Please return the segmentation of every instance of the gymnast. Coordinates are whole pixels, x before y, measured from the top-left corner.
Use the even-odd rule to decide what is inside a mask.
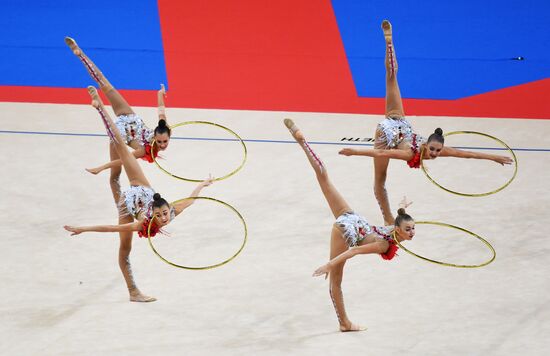
[[[92,99],[92,106],[97,109],[106,127],[108,135],[111,139],[111,146],[120,158],[131,186],[122,193],[118,204],[119,208],[119,225],[78,226],[63,226],[67,231],[72,232],[71,236],[80,234],[84,232],[119,232],[120,242],[118,262],[128,288],[130,301],[137,302],[148,302],[155,301],[155,298],[144,295],[137,287],[133,277],[129,257],[132,245],[132,238],[134,230],[141,237],[148,237],[148,226],[151,224],[151,237],[162,231],[161,228],[168,224],[185,209],[195,202],[191,199],[171,205],[157,193],[155,193],[134,156],[129,151],[119,130],[105,109],[96,89],[92,87],[87,87]],[[198,185],[192,192],[190,196],[196,198],[203,188],[212,184],[212,176]]]
[[[315,270],[313,276],[329,275],[329,291],[340,326],[340,331],[344,332],[365,330],[360,326],[352,323],[346,314],[341,286],[344,266],[347,260],[359,254],[380,254],[385,260],[391,260],[395,255],[398,248],[392,237],[393,233],[398,241],[411,240],[415,234],[415,221],[406,213],[405,208],[411,204],[404,200],[395,220],[390,226],[379,227],[370,225],[365,218],[357,214],[351,209],[330,180],[325,165],[311,148],[299,128],[289,119],[285,119],[284,122],[294,138],[303,149],[315,173],[322,192],[336,220],[332,229],[329,262]]]
[[[375,135],[374,149],[343,148],[339,153],[347,156],[360,155],[373,157],[374,169],[374,193],[380,207],[385,224],[392,225],[394,218],[390,206],[385,185],[389,160],[394,159],[404,160],[412,168],[419,168],[421,161],[420,153],[424,152],[422,159],[435,159],[440,156],[447,157],[469,158],[491,160],[503,165],[513,163],[512,159],[506,156],[489,154],[467,151],[445,146],[443,132],[440,128],[435,129],[433,133],[425,140],[414,132],[410,123],[405,117],[401,96],[397,80],[397,62],[392,39],[392,27],[389,21],[385,20],[381,23],[386,45],[385,59],[386,75],[386,98],[385,119],[378,124]]]

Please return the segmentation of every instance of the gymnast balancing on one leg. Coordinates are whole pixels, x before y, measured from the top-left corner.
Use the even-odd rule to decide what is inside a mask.
[[[314,170],[322,192],[336,220],[332,229],[330,252],[330,261],[316,270],[312,276],[326,275],[330,277],[329,292],[335,308],[341,331],[359,331],[364,329],[352,323],[346,314],[341,286],[344,266],[347,260],[359,254],[379,254],[386,260],[392,259],[397,251],[397,247],[391,236],[393,232],[400,242],[404,240],[411,240],[415,233],[415,222],[403,209],[409,205],[405,201],[403,207],[398,212],[398,216],[391,225],[382,227],[372,226],[362,217],[354,213],[332,183],[329,178],[326,168],[320,159],[307,143],[302,133],[291,119],[285,119],[285,124],[295,139],[304,151],[311,165]]]
[[[105,109],[96,89],[92,87],[87,87],[92,99],[92,104],[98,111],[105,125],[112,142],[112,148],[116,150],[116,154],[120,157],[130,184],[129,188],[125,190],[121,196],[119,204],[119,225],[78,226],[64,226],[65,229],[75,235],[85,232],[119,232],[120,237],[119,258],[119,265],[126,282],[130,296],[130,301],[141,302],[149,302],[157,299],[142,294],[135,284],[129,259],[132,243],[133,232],[137,231],[140,237],[148,237],[148,228],[151,222],[151,237],[161,232],[161,228],[169,223],[186,208],[192,204],[194,200],[185,200],[172,206],[157,193],[155,193],[140,167],[134,155],[130,153],[120,132]],[[204,187],[209,186],[212,182],[212,176],[198,185],[189,196],[196,197]]]
[[[115,122],[124,140],[124,142],[134,149],[133,153],[134,157],[143,159],[151,163],[154,162],[152,154],[158,155],[158,152],[166,149],[169,143],[171,132],[166,120],[164,98],[166,94],[163,84],[158,92],[158,115],[159,119],[158,126],[153,130],[148,128],[140,117],[136,115],[130,106],[122,96],[113,86],[94,63],[87,57],[83,51],[72,38],[66,36],[65,41],[76,56],[80,59],[92,78],[96,81],[100,88],[105,94],[111,104],[117,118]],[[91,174],[96,174],[108,168],[111,168],[111,175],[110,179],[115,201],[118,201],[119,190],[118,179],[120,175],[122,162],[116,154],[116,150],[111,146],[110,151],[111,161],[105,164],[95,168],[87,169]],[[153,143],[155,146],[152,151]]]
[[[406,161],[411,168],[420,168],[420,153],[424,152],[422,159],[434,159],[438,157],[453,157],[491,160],[501,164],[510,164],[514,162],[508,157],[500,155],[493,155],[461,150],[444,146],[443,132],[439,127],[430,135],[427,141],[414,133],[410,123],[405,117],[400,91],[397,80],[397,62],[392,39],[392,27],[389,21],[385,20],[381,23],[386,45],[385,63],[386,71],[386,118],[376,127],[374,149],[343,148],[339,153],[346,156],[355,155],[361,155],[374,157],[374,193],[380,207],[385,223],[390,224],[394,221],[385,187],[389,159],[398,159]]]

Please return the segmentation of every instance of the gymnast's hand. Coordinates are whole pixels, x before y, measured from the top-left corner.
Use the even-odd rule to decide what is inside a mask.
[[[496,156],[492,160],[502,165],[509,165],[513,163],[514,161],[510,157],[498,155],[494,155]]]
[[[339,151],[340,156],[341,155],[350,156],[355,154],[355,149],[351,148],[345,148]]]
[[[203,181],[202,181],[201,185],[204,187],[210,186],[214,181],[214,179],[210,173],[209,176],[209,177]]]
[[[160,94],[164,96],[164,97],[168,97],[167,96],[164,84],[160,84],[161,88],[158,92]]]
[[[71,236],[77,235],[83,232],[83,230],[77,227],[69,226],[65,225],[64,228],[66,230],[70,232],[72,232]]]
[[[413,202],[412,201],[408,202],[410,201],[407,201],[407,199],[405,195],[399,204],[399,207],[405,209],[409,207]]]
[[[329,262],[315,270],[312,276],[315,277],[320,276],[324,274],[325,275],[325,279],[327,279],[328,276],[331,271],[332,267],[332,266]]]

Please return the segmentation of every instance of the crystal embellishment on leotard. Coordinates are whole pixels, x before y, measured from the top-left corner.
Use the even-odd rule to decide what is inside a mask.
[[[135,218],[151,216],[152,210],[153,196],[155,193],[151,188],[143,186],[131,186],[123,192],[119,205],[120,214],[133,216]]]
[[[351,247],[357,246],[367,235],[372,233],[371,227],[366,219],[353,212],[347,212],[337,217],[335,224],[340,230],[348,246]]]
[[[398,247],[395,243],[392,237],[391,238],[392,229],[388,227],[379,227],[373,226],[373,231],[380,237],[387,241],[389,244],[388,248],[386,252],[380,254],[383,259],[386,260],[390,260],[394,258],[397,254]]]
[[[412,140],[411,143],[411,149],[413,153],[413,158],[406,162],[410,168],[419,168],[421,163],[421,154],[420,147],[421,143],[418,138],[416,134],[413,134]]]
[[[142,147],[149,143],[153,141],[154,131],[147,127],[139,116],[135,114],[127,114],[125,115],[119,115],[116,120],[115,123],[118,129],[126,144],[128,144],[135,139]]]
[[[409,121],[404,117],[398,117],[390,118],[388,117],[378,124],[379,137],[377,139],[377,143],[382,143],[387,149],[395,148],[403,141],[411,141],[413,133],[412,127]]]
[[[381,238],[389,242],[393,242],[393,240],[391,237],[391,231],[392,229],[388,227],[377,226],[373,226],[373,231]]]

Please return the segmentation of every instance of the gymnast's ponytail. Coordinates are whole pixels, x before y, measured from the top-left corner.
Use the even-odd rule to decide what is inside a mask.
[[[159,193],[155,193],[153,196],[153,199],[152,208],[160,208],[165,205],[168,206],[169,206],[169,204],[164,198],[163,199]]]
[[[436,128],[432,134],[428,137],[428,143],[432,141],[436,141],[442,144],[442,145],[444,144],[444,140],[443,131],[441,128]]]
[[[160,121],[159,119],[158,125],[155,129],[154,131],[154,135],[167,133],[170,138],[171,134],[171,130],[169,126],[167,124],[166,120],[162,119]]]
[[[404,208],[399,208],[397,212],[398,214],[398,216],[396,217],[394,225],[397,227],[401,225],[402,222],[413,221],[413,218],[408,214],[406,212]]]

